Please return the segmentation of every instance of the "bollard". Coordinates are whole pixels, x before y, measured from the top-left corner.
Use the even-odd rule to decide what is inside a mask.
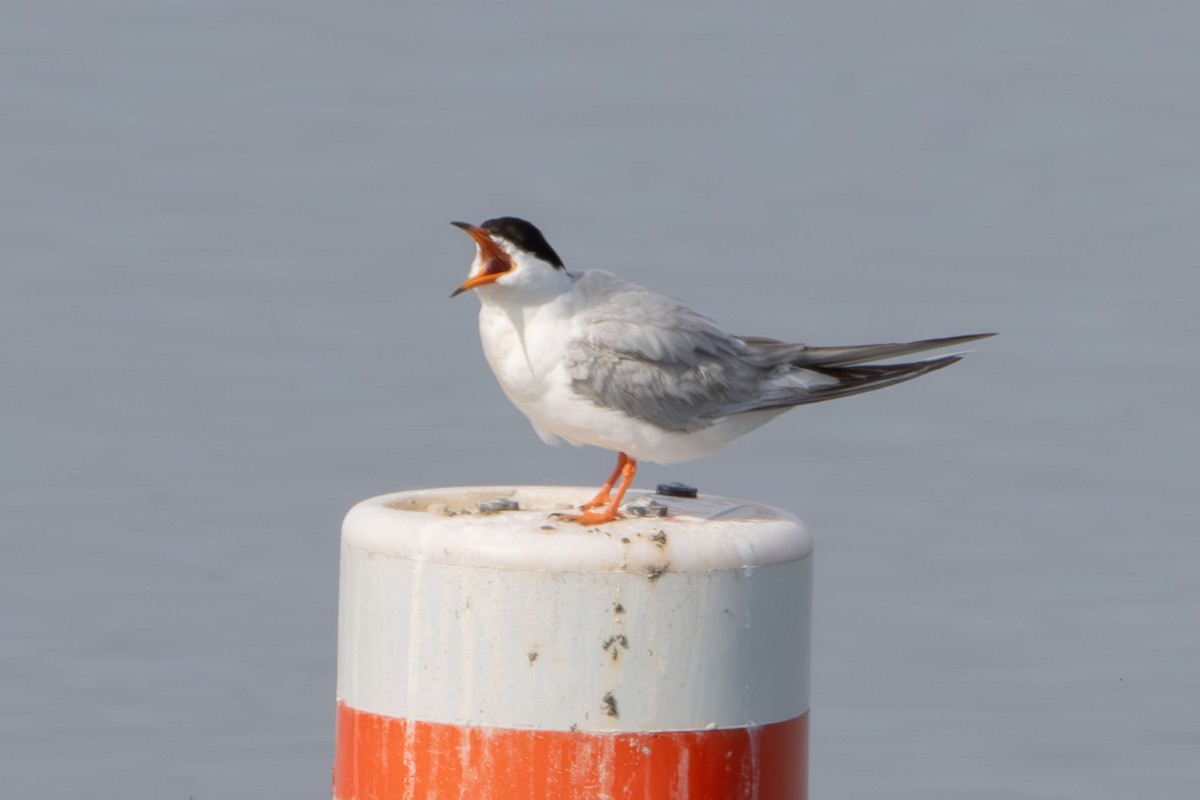
[[[631,491],[626,499],[649,514],[590,529],[547,516],[590,497],[593,489],[557,487],[473,487],[402,492],[363,501],[347,514],[341,544],[334,800],[734,800],[800,800],[806,796],[812,541],[800,521],[776,508],[720,497],[676,498]]]

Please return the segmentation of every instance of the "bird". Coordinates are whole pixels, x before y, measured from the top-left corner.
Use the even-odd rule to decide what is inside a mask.
[[[619,507],[642,461],[665,464],[693,461],[710,455],[795,406],[849,396],[898,384],[959,362],[962,352],[885,365],[872,362],[970,342],[995,334],[983,333],[908,342],[822,348],[759,336],[733,336],[708,317],[677,301],[601,270],[571,272],[537,227],[522,219],[506,215],[479,224],[452,222],[471,237],[477,250],[467,278],[450,297],[473,291],[480,298],[479,329],[484,354],[505,395],[529,420],[538,436],[548,444],[589,445],[617,452],[617,467],[579,514],[561,514],[564,519],[592,527],[623,518]]]

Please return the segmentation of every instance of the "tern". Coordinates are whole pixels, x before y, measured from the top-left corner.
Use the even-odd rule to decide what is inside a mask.
[[[579,515],[559,515],[583,525],[599,525],[621,518],[620,503],[633,482],[639,460],[667,464],[702,459],[793,407],[883,388],[941,369],[961,359],[961,352],[902,363],[875,364],[871,362],[964,343],[994,335],[985,333],[909,342],[840,347],[816,347],[764,337],[730,335],[709,318],[672,299],[598,270],[571,272],[535,225],[514,217],[499,217],[477,225],[452,222],[472,237],[477,250],[468,277],[450,296],[474,290],[481,300],[479,323],[483,352],[505,395],[528,418],[537,434],[548,444],[590,445],[617,452],[617,468]]]

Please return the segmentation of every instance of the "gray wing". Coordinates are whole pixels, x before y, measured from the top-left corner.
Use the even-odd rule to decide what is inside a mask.
[[[671,431],[701,430],[719,417],[759,410],[786,408],[870,391],[910,380],[961,360],[957,354],[904,363],[878,365],[865,363],[964,343],[993,335],[989,333],[898,343],[842,347],[813,347],[760,337],[736,337],[726,333],[712,320],[671,299],[621,281],[606,273],[584,273],[578,280],[589,280],[600,299],[588,308],[586,331],[568,346],[567,361],[574,390],[599,405],[618,410]]]
[[[586,330],[568,347],[567,361],[574,390],[601,406],[613,408],[671,431],[694,431],[705,427],[715,418],[752,407],[761,394],[761,385],[774,368],[746,357],[750,350],[746,343],[720,329],[712,320],[671,299],[603,275],[603,300],[588,308]],[[596,273],[585,273],[581,278],[601,282]]]

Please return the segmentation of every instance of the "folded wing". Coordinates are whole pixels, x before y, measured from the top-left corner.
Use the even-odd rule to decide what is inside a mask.
[[[620,281],[606,274],[585,273],[584,277],[603,284],[595,294],[603,299],[588,310],[586,325],[566,351],[573,390],[600,406],[616,409],[670,431],[686,432],[705,428],[718,418],[752,411],[783,408],[857,394],[904,382],[952,364],[962,356],[949,355],[900,364],[870,364],[866,362],[963,344],[993,334],[978,334],[912,342],[843,347],[813,347],[760,337],[736,337],[724,332],[710,319],[669,298]]]

